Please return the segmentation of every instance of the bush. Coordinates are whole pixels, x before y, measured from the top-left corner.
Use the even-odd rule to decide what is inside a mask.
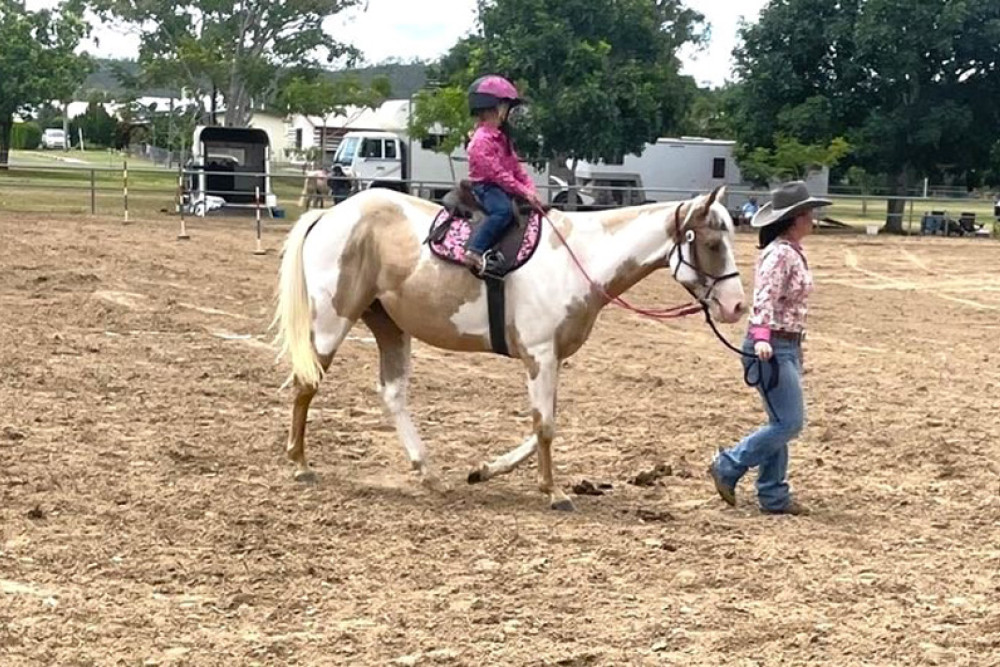
[[[72,137],[79,137],[79,129],[82,129],[85,143],[92,146],[109,147],[114,146],[116,134],[118,130],[118,121],[107,113],[103,105],[97,102],[91,102],[86,112],[72,121],[69,126]]]
[[[15,123],[12,128],[11,145],[12,149],[18,149],[22,150],[35,149],[40,146],[42,135],[42,131],[38,124],[34,122],[27,122],[25,123]]]

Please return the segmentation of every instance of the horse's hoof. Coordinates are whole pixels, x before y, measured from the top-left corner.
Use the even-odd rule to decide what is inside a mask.
[[[485,466],[484,466],[477,469],[470,471],[467,478],[467,483],[471,485],[483,483],[489,480],[486,474]]]
[[[549,505],[551,510],[563,512],[575,512],[576,509],[572,501],[568,498],[564,498],[559,500],[554,501]]]
[[[318,476],[313,470],[300,470],[295,473],[294,478],[296,482],[306,485],[314,485],[318,483]]]

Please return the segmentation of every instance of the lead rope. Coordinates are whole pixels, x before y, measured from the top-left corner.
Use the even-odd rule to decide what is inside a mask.
[[[683,317],[697,313],[702,309],[702,305],[694,303],[665,308],[643,308],[634,306],[620,296],[610,296],[596,281],[592,279],[580,260],[567,242],[566,238],[543,210],[535,209],[558,238],[574,263],[592,289],[596,291],[607,301],[619,307],[650,319],[661,321]]]
[[[776,356],[772,356],[768,363],[771,367],[771,378],[767,384],[763,387],[763,365],[764,361],[755,354],[750,354],[732,345],[721,333],[712,319],[707,306],[704,306],[704,314],[707,322],[713,332],[722,344],[732,351],[744,358],[752,359],[751,363],[744,368],[744,382],[748,387],[760,389],[770,413],[777,423],[781,421],[770,400],[769,393],[778,386],[780,378],[780,368]],[[756,369],[756,379],[752,379],[751,374]]]
[[[620,297],[613,297],[606,293],[590,276],[558,228],[549,218],[544,210],[536,209],[539,214],[549,225],[560,240],[575,264],[589,284],[609,302],[647,318],[659,321],[687,316],[702,311],[710,328],[723,345],[742,357],[754,359],[744,371],[744,381],[747,386],[754,388],[761,387],[763,379],[763,361],[754,354],[748,354],[730,344],[718,329],[711,317],[707,301],[668,308],[646,309],[633,306]],[[779,368],[776,357],[772,357],[770,361],[772,373],[771,379],[762,390],[765,401],[776,422],[780,421],[767,394],[779,385]],[[739,276],[738,271],[721,277],[713,277],[713,283],[710,292],[719,282]],[[688,264],[684,258],[678,241],[668,254],[667,265],[671,256],[676,249],[680,256],[679,268],[681,263]],[[675,229],[679,223],[680,205],[675,212]],[[757,370],[757,379],[753,380],[750,375],[753,370]]]

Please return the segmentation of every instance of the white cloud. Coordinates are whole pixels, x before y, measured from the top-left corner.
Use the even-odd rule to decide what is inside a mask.
[[[703,14],[711,32],[711,40],[700,52],[689,48],[682,51],[681,56],[683,64],[682,72],[693,77],[700,84],[722,85],[725,81],[733,79],[733,64],[731,54],[737,43],[737,34],[740,17],[751,23],[756,21],[762,8],[767,4],[768,0],[687,0],[686,5]]]
[[[475,24],[475,0],[367,0],[367,10],[353,9],[327,22],[327,28],[336,38],[354,45],[361,50],[367,63],[374,64],[392,58],[407,61],[414,59],[433,59],[446,53],[456,41],[470,32]],[[704,14],[711,27],[711,42],[701,50],[686,49],[681,53],[684,73],[692,76],[701,84],[720,85],[732,77],[731,53],[736,44],[738,21],[741,16],[754,22],[767,0],[688,0],[687,5]],[[135,58],[138,52],[138,37],[110,27],[98,26],[94,31],[94,44],[89,45],[87,50],[96,55],[108,57]],[[55,6],[58,0],[26,0],[30,9]]]
[[[427,60],[434,59],[446,53],[458,40],[471,32],[475,25],[475,0],[368,0],[366,11],[352,10],[346,11],[344,20],[338,17],[330,22],[334,36],[359,48],[371,65],[394,57],[405,61],[417,58]]]

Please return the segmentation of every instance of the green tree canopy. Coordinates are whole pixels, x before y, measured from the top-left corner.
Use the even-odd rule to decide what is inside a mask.
[[[242,0],[226,3],[213,0],[88,0],[102,17],[133,24],[142,34],[139,61],[150,83],[181,85],[201,95],[215,89],[220,92],[226,107],[226,125],[245,126],[251,118],[253,103],[260,104],[276,94],[284,70],[299,67],[319,67],[321,59],[331,62],[340,59],[352,62],[357,53],[353,48],[335,39],[323,30],[324,21],[346,9],[358,5],[360,0]]]
[[[920,177],[967,176],[988,170],[1000,135],[1000,106],[995,104],[1000,85],[1000,3],[957,0],[773,0],[761,13],[759,23],[742,27],[742,45],[735,53],[740,80],[733,102],[735,128],[746,152],[756,148],[775,149],[779,135],[794,137],[803,143],[823,145],[844,136],[853,148],[847,166],[858,166],[873,174],[886,174],[899,195]],[[903,201],[891,201],[887,222],[889,229],[901,229]]]
[[[457,43],[430,74],[447,86],[435,95],[419,96],[415,115],[426,126],[439,121],[459,137],[468,126],[453,127],[460,109],[458,101],[474,78],[486,73],[499,73],[514,81],[530,104],[518,124],[517,137],[522,153],[535,158],[553,160],[557,165],[567,160],[617,159],[628,153],[637,153],[662,133],[681,125],[695,88],[692,80],[679,74],[680,64],[676,54],[683,45],[698,41],[702,17],[675,0],[479,0],[478,29],[474,35]]]
[[[14,116],[42,103],[69,98],[84,80],[89,70],[90,62],[88,56],[75,54],[80,41],[88,32],[88,25],[65,4],[53,10],[28,11],[21,0],[0,0],[0,168],[7,168]]]

